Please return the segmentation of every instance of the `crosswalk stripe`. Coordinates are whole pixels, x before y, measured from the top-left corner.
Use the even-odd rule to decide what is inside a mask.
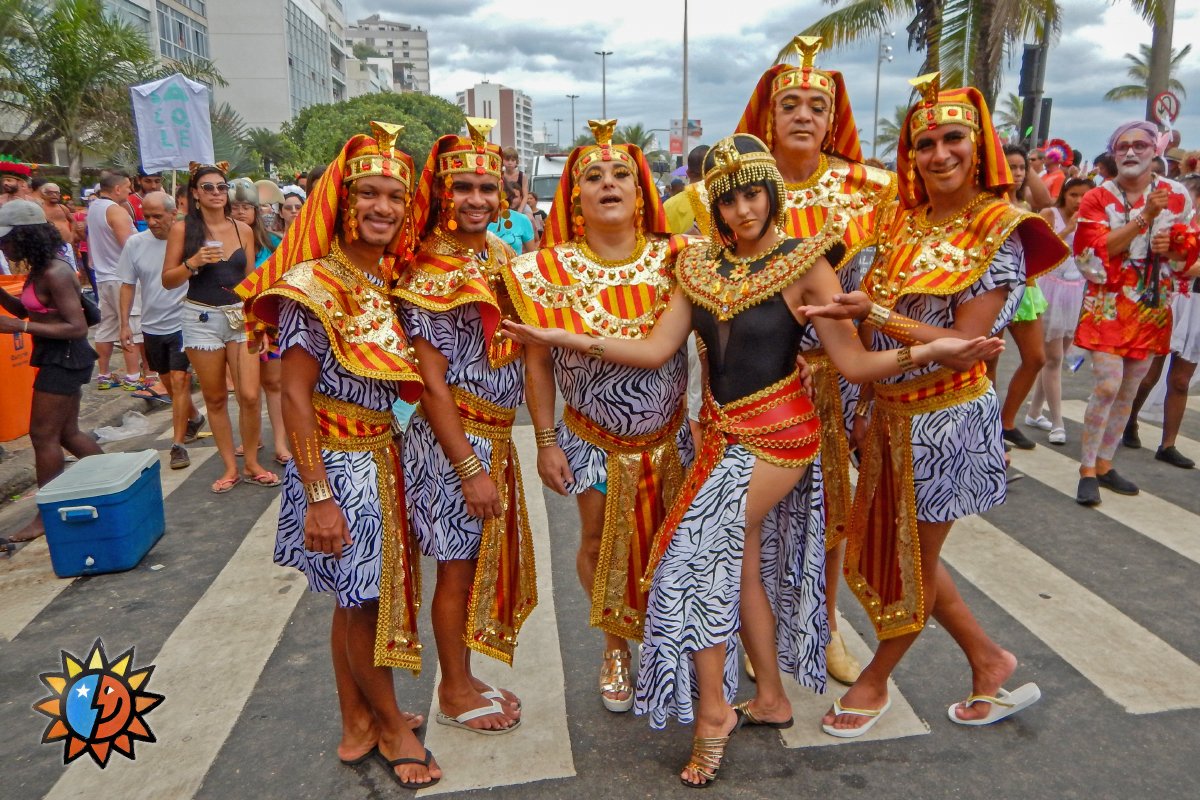
[[[104,773],[104,795],[129,799],[192,798],[231,731],[305,588],[303,577],[298,571],[271,567],[279,507],[277,498],[256,521],[229,562],[156,654],[137,653],[138,660],[155,664],[156,669],[147,690],[165,695],[165,701],[146,718],[158,740],[153,746],[141,745],[135,762],[113,757]],[[70,765],[46,797],[55,800],[95,798],[97,783],[96,767],[85,758]]]
[[[1130,714],[1146,714],[1184,708],[1200,708],[1200,666],[1182,654],[987,521],[975,516],[957,521],[941,552],[947,563],[988,596]]]
[[[1143,489],[1138,495],[1130,497],[1103,490],[1103,503],[1090,509],[1174,551],[1195,563],[1200,563],[1200,538],[1195,535],[1200,528],[1200,517]],[[1078,482],[1078,461],[1056,452],[1050,447],[1037,446],[1034,450],[1013,452],[1013,467],[1073,500],[1076,494]]]
[[[491,658],[473,656],[472,669],[480,679],[512,690],[522,701],[522,724],[516,731],[500,736],[486,736],[431,723],[428,727],[424,743],[434,754],[445,774],[438,785],[419,792],[419,797],[574,776],[575,772],[566,712],[564,672],[555,611],[548,521],[545,502],[536,470],[537,454],[532,426],[516,426],[512,435],[522,464],[530,526],[533,534],[537,566],[539,603],[522,628],[512,670]],[[427,718],[433,721],[438,711],[436,688]]]
[[[820,695],[802,688],[793,680],[784,680],[785,691],[792,704],[796,724],[791,728],[780,731],[782,743],[788,748],[840,745],[899,738],[930,733],[929,726],[920,718],[892,680],[888,680],[888,695],[892,702],[891,708],[870,731],[855,739],[837,738],[824,733],[819,721],[832,705],[833,699],[845,693],[846,689],[830,679],[828,693]],[[839,613],[838,628],[850,653],[864,665],[870,661],[872,653],[864,640]]]
[[[4,614],[0,616],[0,641],[11,641],[46,607],[76,579],[60,579],[55,576],[51,565],[48,545],[44,537],[27,545],[13,558],[0,562],[0,608],[4,608]],[[169,452],[160,453],[161,481],[164,500],[183,483],[190,473],[212,456],[215,450],[208,448],[191,452],[192,467],[186,470],[169,470]]]
[[[1079,400],[1064,400],[1062,406],[1064,417],[1083,423],[1088,402]],[[1200,442],[1180,434],[1176,438],[1177,445],[1186,449],[1200,452]],[[1158,421],[1148,422],[1139,418],[1139,428],[1143,426],[1154,430],[1156,437],[1161,435],[1161,425]],[[1157,415],[1157,420],[1161,421],[1162,417],[1161,412]],[[1156,449],[1156,443],[1150,449]]]

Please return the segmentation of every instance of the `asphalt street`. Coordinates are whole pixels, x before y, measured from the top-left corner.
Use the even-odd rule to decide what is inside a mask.
[[[1017,716],[988,728],[963,728],[947,720],[947,706],[969,694],[970,674],[960,650],[932,623],[894,675],[893,708],[867,738],[843,741],[821,734],[818,717],[845,688],[833,683],[823,698],[792,687],[797,725],[791,730],[744,729],[733,738],[712,797],[989,798],[1054,799],[1194,798],[1200,704],[1200,471],[1175,469],[1152,459],[1159,429],[1142,424],[1143,450],[1120,450],[1117,466],[1144,490],[1134,499],[1105,493],[1102,506],[1087,510],[1073,503],[1083,403],[1090,383],[1086,367],[1066,376],[1068,444],[1048,447],[1044,432],[1025,429],[1040,446],[1012,454],[1018,479],[1001,508],[958,524],[946,548],[946,561],[984,629],[1021,659],[1009,689],[1030,680],[1041,686],[1043,700]],[[53,577],[44,540],[0,560],[0,752],[5,754],[1,794],[6,800],[45,798],[368,798],[405,796],[376,761],[349,768],[337,762],[338,715],[328,654],[329,598],[308,593],[299,574],[271,565],[278,490],[244,485],[223,496],[208,490],[220,468],[209,438],[191,447],[193,467],[163,472],[167,533],[137,568],[129,572],[70,580]],[[502,798],[635,798],[687,795],[675,777],[689,751],[689,730],[679,725],[653,732],[642,717],[607,713],[595,688],[603,640],[586,625],[587,603],[575,576],[577,518],[572,501],[542,490],[534,471],[532,430],[522,411],[515,437],[523,460],[538,561],[541,603],[525,626],[514,670],[476,656],[479,671],[522,696],[524,723],[514,734],[489,738],[430,724],[424,734],[447,776],[425,795]],[[40,744],[49,719],[31,709],[47,692],[38,674],[62,670],[60,650],[84,659],[98,636],[110,657],[135,646],[134,667],[156,666],[145,688],[166,698],[144,717],[158,741],[137,743],[135,762],[116,754],[102,771],[85,756],[64,767],[62,744]],[[436,712],[436,657],[427,612],[434,571],[427,561],[421,619],[426,669],[418,676],[395,674],[401,707],[430,716]],[[872,631],[855,599],[842,587],[843,627],[854,648],[874,645]],[[154,414],[158,432],[120,444],[119,450],[168,449],[167,414]],[[1178,449],[1200,459],[1200,413],[1193,407],[1186,419]],[[31,510],[29,499],[0,509],[0,533],[14,528]]]

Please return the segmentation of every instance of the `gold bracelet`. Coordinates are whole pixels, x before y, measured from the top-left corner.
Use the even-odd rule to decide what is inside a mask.
[[[556,431],[554,428],[535,429],[536,448],[540,449],[557,446]]]
[[[907,372],[917,368],[911,354],[911,346],[905,346],[897,350],[897,361],[902,371]]]
[[[304,485],[304,491],[309,504],[314,504],[325,500],[332,499],[334,496],[327,480],[328,479],[321,479]]]
[[[484,467],[478,456],[473,454],[462,460],[452,465],[460,480],[465,483],[468,480],[476,476],[484,471]]]
[[[605,350],[605,345],[601,343],[597,343],[590,346],[586,352],[586,355],[591,358],[602,361]]]
[[[885,327],[891,314],[891,310],[877,303],[872,303],[871,309],[865,322],[881,330]]]
[[[854,416],[860,418],[866,418],[871,412],[871,402],[864,402],[860,401],[856,406],[854,412]]]

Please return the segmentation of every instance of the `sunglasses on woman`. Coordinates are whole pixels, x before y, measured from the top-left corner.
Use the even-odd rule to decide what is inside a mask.
[[[215,183],[208,182],[199,184],[198,189],[207,193],[224,193],[228,191],[229,187],[229,183]]]

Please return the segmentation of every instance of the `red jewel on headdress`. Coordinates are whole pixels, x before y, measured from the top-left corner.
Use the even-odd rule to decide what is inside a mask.
[[[953,117],[958,115],[958,110],[954,108],[947,108],[947,116]]]

